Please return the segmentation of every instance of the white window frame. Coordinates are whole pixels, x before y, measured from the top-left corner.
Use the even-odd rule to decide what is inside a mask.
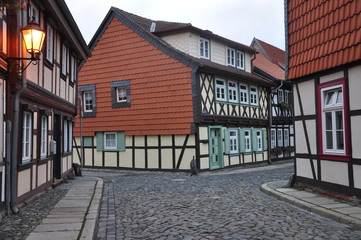
[[[226,101],[227,100],[226,95],[226,81],[222,79],[215,79],[215,83],[216,87],[215,86],[216,94],[215,92],[216,96],[216,100],[222,101]],[[223,83],[224,84],[219,84],[218,81]]]
[[[236,51],[236,67],[239,69],[244,70],[245,67],[244,52],[238,51]]]
[[[283,131],[284,137],[283,135],[284,139],[284,147],[288,147],[289,145],[289,129],[284,129],[284,133]]]
[[[63,42],[62,47],[62,53],[61,58],[62,56],[61,67],[61,72],[65,77],[67,73],[67,69],[68,53],[68,49],[67,47]]]
[[[337,154],[345,154],[345,144],[346,146],[345,137],[345,118],[343,98],[344,91],[342,83],[334,86],[326,87],[321,89],[322,105],[322,127],[323,147],[324,153]],[[336,113],[341,111],[342,115],[342,129],[338,130],[336,124]],[[338,149],[337,138],[337,132],[342,132],[343,149]],[[326,114],[331,112],[331,130],[326,130]],[[331,132],[332,136],[332,148],[327,148],[327,132]],[[327,93],[331,92],[336,93],[332,95],[332,98],[329,104],[325,104]],[[338,96],[340,89],[341,91],[342,103],[337,102]]]
[[[120,86],[122,87],[117,87],[116,90],[116,97],[117,95],[116,99],[117,103],[123,102],[127,102],[127,97],[128,99],[127,92],[127,86]]]
[[[76,78],[76,61],[75,57],[71,55],[70,58],[70,82],[74,83]]]
[[[262,132],[261,130],[257,130],[256,132],[257,144],[257,151],[263,151],[263,146],[262,139],[263,141],[262,136]]]
[[[228,96],[229,102],[238,103],[238,99],[237,88],[238,90],[237,82],[232,81],[228,81]],[[234,86],[231,86],[232,85]]]
[[[278,147],[283,147],[283,130],[281,129],[277,129],[277,143]]]
[[[208,39],[204,38],[201,37],[200,40],[200,56],[201,58],[210,59],[210,43]]]
[[[31,160],[32,140],[32,114],[29,112],[24,112],[23,115],[23,133],[22,144],[23,150],[22,159],[22,163],[29,163]]]
[[[63,122],[63,149],[64,153],[70,152],[69,151],[69,146],[68,142],[69,138],[68,131],[68,122],[69,121],[65,120]]]
[[[251,152],[252,150],[251,134],[251,130],[244,130],[244,134],[245,148],[245,152]]]
[[[248,104],[249,95],[248,92],[248,85],[245,84],[241,84],[240,82],[239,86],[240,98],[239,96],[240,100],[240,103],[244,104]],[[240,88],[242,87],[245,87],[245,89]]]
[[[284,93],[282,89],[278,89],[278,102],[280,103],[284,102]]]
[[[117,149],[117,133],[115,132],[105,132],[104,135],[104,149],[108,149],[112,150]],[[107,136],[111,136],[109,135],[114,135],[114,146],[111,146],[107,145],[108,141],[107,140]]]
[[[231,48],[227,48],[227,64],[228,66],[232,66],[235,67],[235,49]]]
[[[33,19],[34,16],[34,22],[38,24],[40,23],[39,20],[39,12],[40,14],[38,7],[37,7],[32,3],[29,4],[28,12],[29,16],[29,20],[27,21],[31,22]]]
[[[284,102],[288,104],[289,102],[289,92],[290,91],[286,90],[284,92]]]
[[[54,29],[48,23],[47,28],[47,33],[46,37],[47,39],[46,54],[46,58],[49,62],[53,63],[54,53]]]
[[[256,86],[252,86],[252,84],[249,88],[250,101],[250,105],[258,106],[258,88]],[[253,87],[255,90],[254,92],[252,89]]]
[[[239,149],[238,136],[238,130],[231,130],[229,131],[230,149],[230,154],[234,154],[239,153]]]
[[[84,91],[83,94],[83,108],[84,112],[93,112],[93,103],[94,101],[92,91]],[[88,103],[89,100],[91,100],[91,104]],[[86,96],[90,96],[90,98],[88,97]],[[92,107],[89,107],[90,106]]]
[[[42,117],[41,115],[41,129],[40,152],[40,156],[41,158],[45,158],[47,157],[48,139],[48,116],[43,115]]]
[[[276,129],[271,129],[271,149],[275,148],[276,146]]]

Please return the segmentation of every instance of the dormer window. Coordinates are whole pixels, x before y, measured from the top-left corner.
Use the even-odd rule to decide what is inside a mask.
[[[235,66],[235,50],[231,48],[228,48],[227,51],[227,64],[230,66]]]
[[[240,69],[244,70],[244,65],[245,67],[244,61],[245,63],[244,58],[244,53],[240,51],[236,51],[236,67]]]
[[[203,58],[209,59],[210,58],[209,55],[210,57],[209,50],[209,40],[204,38],[200,38],[200,57]]]

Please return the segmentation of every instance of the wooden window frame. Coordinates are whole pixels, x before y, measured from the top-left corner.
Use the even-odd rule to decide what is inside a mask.
[[[235,63],[237,68],[243,70],[245,69],[245,56],[244,52],[240,51],[237,50],[235,54],[236,54],[235,57]]]
[[[259,100],[258,87],[257,87],[253,85],[252,85],[250,86],[249,87],[250,105],[255,106],[259,106]],[[252,91],[252,89],[253,88],[257,91]],[[255,100],[252,100],[253,99]]]
[[[228,101],[232,103],[236,103],[240,102],[238,100],[238,90],[237,92],[238,86],[237,82],[233,81],[229,81],[227,82],[228,90]],[[234,86],[230,86],[230,84],[234,84]]]
[[[226,86],[227,81],[223,79],[216,78],[215,81],[215,96],[217,101],[227,101]],[[223,85],[218,84],[217,81],[219,81],[223,82]],[[220,97],[218,97],[218,90],[219,88],[219,93]],[[222,96],[222,95],[224,95],[223,99]]]
[[[200,50],[200,58],[209,59],[210,59],[210,40],[202,37],[200,39],[200,46],[199,44]]]
[[[243,84],[241,82],[239,85],[239,89],[240,95],[239,97],[241,105],[242,104],[249,104],[249,89],[247,84]],[[245,90],[240,88],[242,87],[240,86],[246,87],[246,89]],[[243,98],[247,99],[245,101],[243,100],[242,102],[242,98],[245,99]]]
[[[32,113],[28,111],[24,111],[23,113],[22,136],[22,164],[26,164],[31,162],[32,158],[32,153],[33,135],[32,137],[33,131],[33,115]],[[27,140],[27,136],[28,134],[29,138]],[[29,131],[27,135],[27,130]]]

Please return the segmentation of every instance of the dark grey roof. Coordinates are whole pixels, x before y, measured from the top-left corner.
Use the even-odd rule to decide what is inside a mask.
[[[191,67],[196,68],[200,71],[231,77],[235,79],[241,79],[249,82],[253,82],[265,86],[274,86],[273,82],[259,77],[251,73],[229,66],[222,65],[205,59],[195,58],[175,48],[159,37],[157,33],[162,29],[162,31],[167,31],[177,29],[189,28],[196,29],[191,24],[159,21],[155,21],[132,14],[114,7],[112,7],[103,21],[101,25],[95,34],[89,45],[91,50],[93,49],[113,17],[118,19],[142,37],[166,54]],[[156,31],[151,33],[150,29],[152,22],[156,22]],[[217,36],[207,31],[203,32]],[[255,51],[249,47],[252,51],[251,52]]]

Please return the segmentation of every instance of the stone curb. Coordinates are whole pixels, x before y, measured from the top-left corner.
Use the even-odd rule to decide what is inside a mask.
[[[97,179],[97,183],[95,188],[93,197],[86,216],[83,223],[83,228],[79,236],[78,235],[78,239],[89,240],[93,239],[95,238],[95,234],[96,228],[98,222],[98,218],[100,210],[100,202],[102,197],[103,189],[103,180],[100,178],[94,178]]]
[[[268,186],[272,184],[277,182],[272,183],[264,183],[260,188],[261,191],[277,199],[299,207],[303,209],[316,214],[333,220],[337,222],[346,224],[351,226],[357,229],[361,229],[361,220],[339,212],[333,211],[332,209],[328,209],[324,207],[308,202],[307,202],[302,199],[294,197],[278,191]]]

